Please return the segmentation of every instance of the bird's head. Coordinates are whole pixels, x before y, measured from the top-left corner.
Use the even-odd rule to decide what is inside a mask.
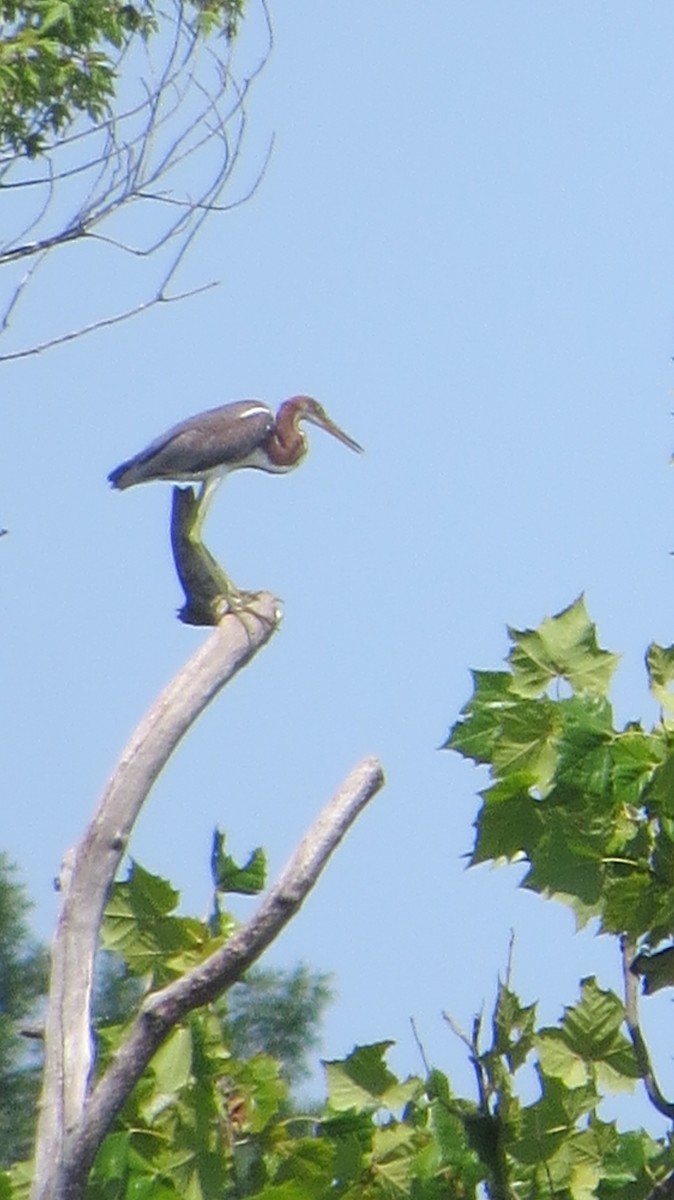
[[[281,407],[292,414],[293,422],[296,429],[299,422],[303,420],[311,423],[328,432],[348,447],[357,452],[363,452],[363,448],[335,424],[329,417],[321,405],[313,398],[303,395],[298,395],[285,402]]]

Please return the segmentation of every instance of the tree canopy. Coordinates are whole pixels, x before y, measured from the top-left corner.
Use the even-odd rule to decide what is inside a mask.
[[[62,134],[79,115],[85,114],[91,122],[98,122],[110,112],[110,103],[119,84],[120,55],[133,38],[151,39],[159,30],[159,10],[154,0],[140,0],[136,5],[119,0],[25,0],[21,3],[2,4],[3,27],[0,42],[0,154],[8,150],[33,157],[45,152],[55,137]],[[226,37],[233,38],[245,0],[193,0],[189,7],[204,31],[220,26]]]

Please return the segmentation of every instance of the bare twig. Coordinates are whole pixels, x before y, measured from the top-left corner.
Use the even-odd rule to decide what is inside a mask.
[[[29,265],[0,301],[0,337],[7,335],[20,298],[34,273],[33,263],[68,243],[89,241],[93,255],[97,241],[138,260],[137,272],[144,270],[140,263],[174,247],[160,287],[148,298],[144,275],[137,275],[142,284],[141,301],[114,315],[84,320],[69,332],[55,331],[0,356],[0,362],[28,357],[140,314],[163,300],[185,299],[203,289],[196,287],[168,297],[166,293],[204,221],[212,214],[225,212],[250,198],[265,175],[271,146],[252,180],[226,202],[223,198],[240,163],[246,122],[245,103],[250,88],[268,58],[273,40],[265,0],[257,0],[257,16],[262,18],[264,42],[257,60],[242,78],[236,79],[231,66],[229,44],[224,38],[205,42],[186,21],[181,0],[169,0],[165,20],[171,36],[158,35],[145,48],[137,41],[120,51],[124,66],[116,109],[106,121],[92,125],[83,119],[70,135],[59,139],[46,154],[46,169],[15,155],[0,161],[0,179],[5,205],[3,228],[11,229],[13,212],[20,229],[0,244],[0,266],[14,271],[26,259]],[[131,208],[138,203],[155,206],[150,217],[134,224],[134,236],[129,236]],[[130,94],[132,79],[140,77],[141,98]],[[256,20],[254,7],[247,20]]]
[[[198,295],[219,285],[217,281],[213,281],[171,296],[167,296],[159,293],[132,308],[93,322],[18,351],[0,355],[0,363],[31,357],[79,338],[91,332],[121,323],[157,305],[173,303]]]
[[[480,1049],[480,1041],[483,1019],[483,1012],[474,1015],[471,1035],[466,1034],[448,1012],[443,1011],[443,1018],[454,1034],[469,1049],[469,1059],[475,1076],[480,1108],[484,1115],[490,1116],[488,1097],[489,1088],[481,1058]]]
[[[414,1018],[410,1017],[410,1023],[414,1039],[417,1046],[426,1076],[430,1077],[431,1069],[425,1051],[423,1044],[420,1038]]]
[[[656,1078],[646,1043],[640,1028],[638,1009],[639,983],[637,978],[630,969],[636,954],[636,945],[625,935],[621,940],[621,946],[627,1028],[632,1042],[639,1071],[648,1097],[656,1110],[669,1119],[674,1121],[674,1102],[667,1100],[661,1091]],[[654,1195],[670,1195],[669,1191],[661,1194],[656,1191]]]

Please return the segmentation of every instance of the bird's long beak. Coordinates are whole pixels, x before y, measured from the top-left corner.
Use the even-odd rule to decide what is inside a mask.
[[[327,432],[331,434],[349,448],[360,453],[364,452],[363,447],[348,435],[333,422],[322,409],[320,413],[316,412],[305,415],[305,419],[313,423]]]

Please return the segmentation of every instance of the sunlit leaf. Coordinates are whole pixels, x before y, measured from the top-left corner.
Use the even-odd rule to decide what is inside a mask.
[[[674,645],[665,648],[655,643],[651,643],[647,650],[645,658],[650,688],[654,696],[665,712],[670,718],[674,718],[674,692],[671,687],[674,683]]]
[[[250,895],[258,894],[265,887],[267,868],[266,855],[260,846],[251,853],[246,863],[241,866],[225,851],[226,834],[216,827],[213,837],[211,857],[211,870],[214,887],[220,892]]]
[[[513,644],[508,660],[513,673],[513,689],[523,696],[534,697],[540,696],[554,679],[564,678],[575,691],[604,695],[619,661],[618,656],[599,648],[594,624],[589,620],[583,596],[552,618],[548,618],[535,630],[519,630],[509,627],[509,634]]]

